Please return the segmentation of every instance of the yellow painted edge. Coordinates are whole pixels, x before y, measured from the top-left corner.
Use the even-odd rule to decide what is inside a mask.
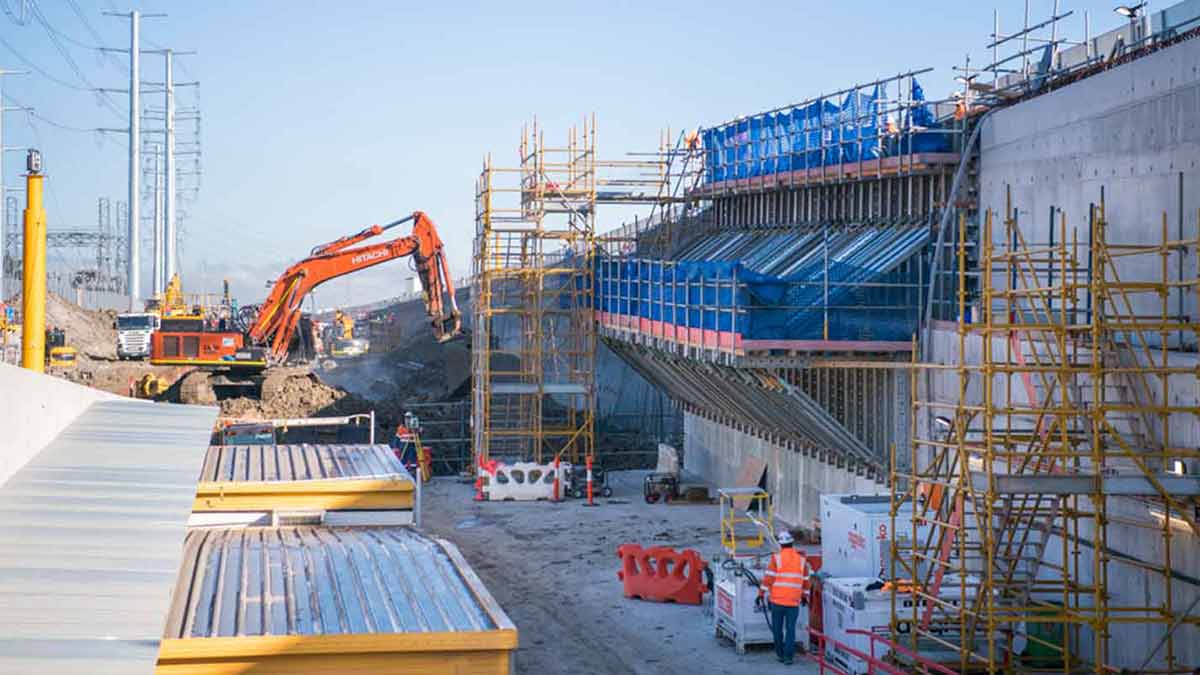
[[[298,508],[320,510],[355,510],[374,509],[395,510],[400,509],[409,510],[413,508],[414,501],[413,492],[396,492],[306,493],[302,492],[282,493],[259,492],[250,494],[208,493],[198,494],[193,504],[192,512],[223,511],[251,511],[274,510],[282,508]]]
[[[206,659],[309,655],[393,652],[397,653],[511,650],[517,648],[518,638],[515,628],[489,631],[389,633],[299,636],[264,636],[197,638],[170,638],[161,640],[158,658],[159,662]]]
[[[413,492],[415,488],[414,483],[408,478],[398,479],[328,479],[306,480],[254,481],[203,481],[198,484],[197,495],[218,494],[340,494],[382,492]]]

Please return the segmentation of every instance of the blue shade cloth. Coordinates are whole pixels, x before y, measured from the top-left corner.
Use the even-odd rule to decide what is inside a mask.
[[[598,260],[595,278],[595,308],[608,313],[665,322],[684,327],[737,332],[745,339],[801,340],[823,339],[827,306],[830,340],[908,340],[916,329],[926,270],[920,252],[929,245],[928,227],[881,227],[778,233],[721,233],[683,254],[705,258],[670,261],[636,259]]]
[[[909,133],[899,142],[891,142],[882,147],[878,135],[882,120],[880,102],[887,98],[886,84],[877,84],[870,92],[858,90],[847,93],[840,102],[820,99],[794,107],[744,118],[702,131],[705,167],[704,181],[711,182],[766,176],[792,171],[914,153],[939,153],[952,151],[950,137],[925,101],[924,90],[915,78],[910,78],[910,97],[914,105],[904,112],[903,130]]]

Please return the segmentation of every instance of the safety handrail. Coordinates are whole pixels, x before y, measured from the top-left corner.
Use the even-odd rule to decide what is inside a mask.
[[[839,649],[867,662],[867,675],[873,675],[877,673],[887,673],[891,675],[908,675],[906,671],[887,663],[871,654],[866,653],[827,636],[822,632],[809,628],[810,637],[815,637],[818,643],[816,651],[809,656],[819,663],[820,673],[830,672],[839,675],[850,675],[849,672],[825,661],[825,647],[826,643],[836,645]],[[860,632],[871,635],[865,631],[852,631],[847,632]]]
[[[876,641],[880,642],[890,650],[902,653],[929,670],[947,675],[957,675],[956,671],[950,669],[945,666],[920,656],[915,652],[881,635],[860,629],[848,629],[846,633],[865,635],[869,638],[871,645],[871,655],[874,659]]]
[[[882,656],[876,656],[875,647],[876,641],[889,649],[904,654],[920,665],[925,672],[933,672],[942,675],[957,675],[957,671],[918,655],[911,650],[881,635],[862,629],[847,629],[846,634],[867,636],[871,644],[870,653],[864,652],[832,638],[815,629],[809,628],[808,634],[817,641],[816,651],[808,655],[819,664],[821,674],[828,672],[838,675],[851,675],[847,671],[825,660],[826,644],[832,644],[842,651],[865,661],[868,675],[883,673],[890,675],[907,675],[912,671],[895,666],[885,661]]]

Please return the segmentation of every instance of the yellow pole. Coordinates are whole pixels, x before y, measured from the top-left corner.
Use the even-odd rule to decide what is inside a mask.
[[[44,372],[45,357],[46,251],[46,217],[43,205],[43,179],[40,152],[31,149],[27,156],[27,167],[26,184],[27,206],[24,212],[24,258],[22,303],[23,307],[22,367],[38,372]]]

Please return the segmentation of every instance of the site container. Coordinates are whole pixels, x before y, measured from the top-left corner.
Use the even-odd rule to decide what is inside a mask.
[[[419,524],[420,487],[387,445],[305,445],[260,445],[212,446],[207,450],[193,509],[192,525],[241,524],[279,524],[281,515],[310,514],[325,525],[384,525]]]
[[[509,673],[518,640],[517,630],[452,544],[425,536],[411,527],[333,527],[197,528],[189,532],[158,661],[159,675],[253,673],[259,674],[408,673]]]

